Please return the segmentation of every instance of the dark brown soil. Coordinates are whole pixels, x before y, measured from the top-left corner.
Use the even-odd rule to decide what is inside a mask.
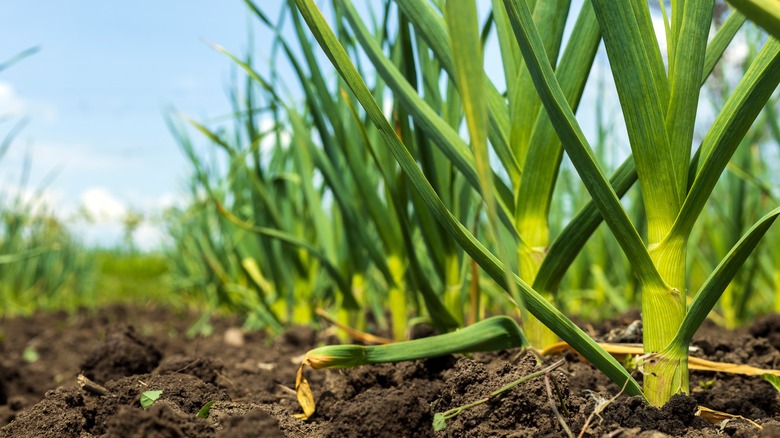
[[[762,378],[694,372],[691,377],[692,396],[675,396],[662,410],[647,406],[641,399],[622,396],[611,402],[585,427],[597,400],[608,400],[621,390],[571,352],[543,360],[545,366],[563,357],[565,364],[549,375],[549,381],[538,377],[447,420],[444,431],[433,432],[433,415],[484,398],[500,387],[540,369],[535,356],[528,352],[508,351],[357,368],[350,370],[306,371],[318,403],[316,414],[307,423],[292,416],[300,411],[292,388],[298,364],[306,351],[324,341],[313,329],[297,327],[275,340],[258,333],[241,331],[238,319],[212,320],[214,334],[190,339],[183,334],[196,320],[195,315],[152,308],[112,308],[95,314],[42,314],[32,317],[0,321],[0,437],[232,437],[427,437],[508,437],[565,436],[564,424],[575,435],[615,437],[651,437],[780,436],[780,394]],[[726,331],[707,323],[693,343],[701,357],[776,369],[780,359],[780,316],[769,316],[745,330]],[[626,330],[637,315],[628,313],[608,323],[585,327],[597,335],[625,342],[640,340],[642,331]],[[763,432],[741,419],[713,425],[694,415],[698,405],[747,417],[763,425]],[[160,389],[163,395],[146,410],[138,403],[142,392]],[[76,381],[80,372],[96,385],[83,388]],[[198,418],[199,410],[213,401],[207,418]]]

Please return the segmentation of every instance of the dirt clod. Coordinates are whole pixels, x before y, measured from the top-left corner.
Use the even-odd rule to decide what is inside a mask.
[[[163,354],[154,345],[137,334],[133,326],[124,326],[108,334],[104,343],[91,352],[81,367],[84,371],[84,375],[94,381],[101,383],[121,377],[151,372],[158,364]]]
[[[254,438],[261,435],[268,438],[284,438],[285,436],[280,427],[279,420],[275,418],[272,414],[260,408],[254,408],[244,415],[228,417],[223,424],[223,429],[217,433],[217,437],[232,438]]]

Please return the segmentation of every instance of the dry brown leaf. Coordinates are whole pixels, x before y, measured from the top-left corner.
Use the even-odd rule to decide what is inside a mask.
[[[303,410],[303,414],[296,414],[295,417],[304,420],[306,420],[314,414],[316,407],[313,395],[308,382],[303,375],[303,370],[306,364],[305,360],[299,367],[296,376],[296,384],[295,386],[297,398]]]
[[[746,365],[711,361],[691,356],[689,356],[689,370],[710,371],[751,376],[760,376],[764,374],[771,374],[780,376],[780,370],[764,369]],[[612,355],[643,355],[644,353],[642,346],[637,344],[621,344],[599,343],[599,345]],[[566,342],[558,342],[541,351],[541,355],[551,355],[571,348]]]
[[[323,309],[319,308],[315,311],[317,315],[326,320],[344,332],[350,337],[355,340],[370,344],[386,344],[393,343],[393,340],[373,335],[353,328],[345,325],[337,321],[329,315]]]
[[[760,430],[763,430],[763,427],[755,422],[749,419],[739,415],[735,415],[713,410],[699,405],[697,411],[695,415],[699,416],[703,418],[709,422],[713,424],[719,424],[727,420],[733,420],[737,419],[746,421]]]
[[[689,357],[689,369],[708,371],[712,371],[751,376],[761,376],[764,374],[771,374],[780,376],[780,370],[763,369],[747,365],[741,365],[737,364],[716,362],[694,357]]]

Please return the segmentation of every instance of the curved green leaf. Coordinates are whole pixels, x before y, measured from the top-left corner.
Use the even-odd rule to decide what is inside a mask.
[[[727,0],[737,9],[776,38],[780,38],[780,3],[776,0]]]
[[[674,166],[668,170],[674,172],[679,185],[676,190],[682,197],[687,189],[688,165],[690,161],[694,130],[699,98],[708,38],[711,24],[714,4],[712,0],[701,0],[684,3],[681,15],[681,25],[673,27],[680,30],[677,39],[685,44],[675,44],[674,53],[669,55],[669,81],[670,93],[665,122],[669,140],[672,159]]]
[[[680,328],[671,345],[688,345],[692,337],[715,305],[722,294],[746,259],[753,251],[769,228],[780,215],[780,206],[763,217],[745,233],[714,270],[693,298]]]
[[[703,161],[669,236],[688,236],[725,167],[746,133],[780,82],[780,41],[770,38],[767,42],[724,105],[704,139],[700,148]]]
[[[671,227],[682,203],[685,185],[681,183],[679,175],[687,170],[688,158],[676,160],[668,136],[664,118],[668,101],[668,84],[665,77],[656,71],[663,66],[660,56],[650,56],[658,50],[653,29],[641,13],[648,8],[644,3],[604,0],[594,0],[593,5],[601,27],[610,63],[636,164],[648,218],[648,237],[651,244],[660,242]]]
[[[475,0],[447,0],[445,14],[455,63],[456,83],[462,102],[470,139],[471,148],[474,155],[474,162],[483,198],[486,202],[488,213],[493,221],[495,210],[493,184],[493,173],[490,166],[487,139],[487,103],[483,89],[485,82],[483,63],[483,57],[479,35],[479,27]]]
[[[449,37],[442,17],[436,13],[432,5],[428,2],[416,0],[396,0],[400,10],[405,14],[414,25],[416,30],[428,44],[451,78],[456,79],[453,57],[449,44]],[[518,162],[509,145],[509,131],[510,121],[505,99],[489,79],[485,76],[487,98],[489,109],[490,128],[489,137],[492,145],[508,174],[513,184],[517,183],[521,172]]]
[[[616,194],[596,164],[592,151],[569,105],[546,57],[543,47],[524,1],[518,0],[504,0],[517,38],[538,91],[555,129],[579,175],[619,243],[631,262],[641,282],[646,285],[653,285],[658,288],[668,289],[653,263],[640,237],[622,206]]]
[[[562,146],[546,112],[542,110],[538,112],[529,142],[529,148],[520,182],[516,191],[516,218],[519,222],[525,218],[531,218],[537,223],[541,217],[545,223],[549,215],[550,204],[562,157]],[[572,31],[569,41],[556,72],[556,76],[570,105],[575,110],[578,106],[599,45],[601,33],[592,7],[589,2],[585,2]]]

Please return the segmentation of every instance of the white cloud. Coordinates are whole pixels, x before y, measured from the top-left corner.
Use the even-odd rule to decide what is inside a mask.
[[[126,205],[111,194],[107,189],[100,187],[92,187],[83,192],[80,197],[80,202],[85,211],[96,223],[120,222],[128,212]]]
[[[143,216],[142,222],[133,231],[132,237],[134,246],[143,251],[158,249],[165,243],[165,228],[158,218],[163,209],[176,203],[177,198],[170,194],[163,194],[155,198],[141,198],[137,196],[130,196],[131,200],[123,199],[103,187],[96,186],[85,190],[80,197],[80,204],[84,212],[88,215],[92,222],[85,222],[77,219],[77,223],[73,224],[74,231],[89,245],[107,246],[124,244],[126,229],[124,221],[128,214],[135,211]]]
[[[159,248],[165,237],[163,229],[158,225],[145,222],[135,230],[133,237],[134,239],[134,243],[138,249],[145,251],[152,250],[156,248]]]
[[[159,196],[156,201],[156,205],[159,209],[164,210],[175,207],[182,207],[186,205],[182,196],[178,196],[174,194],[170,193],[166,193]]]
[[[27,107],[26,103],[17,94],[13,87],[9,84],[4,82],[0,82],[0,111],[3,115],[18,116],[24,115]]]
[[[33,116],[41,118],[46,121],[53,121],[57,119],[57,110],[53,105],[24,98],[18,94],[15,88],[9,83],[0,81],[0,115],[17,117],[26,116]]]

